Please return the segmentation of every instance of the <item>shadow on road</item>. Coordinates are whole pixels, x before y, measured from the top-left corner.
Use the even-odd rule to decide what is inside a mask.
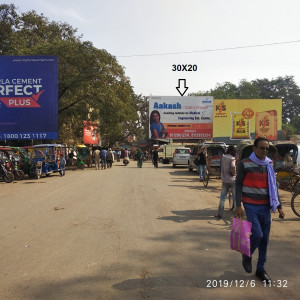
[[[191,210],[179,211],[170,211],[174,214],[170,216],[166,216],[157,218],[157,219],[161,220],[177,222],[177,223],[181,223],[196,220],[206,220],[210,221],[214,220],[219,222],[223,222],[223,225],[227,225],[231,226],[231,221],[234,216],[234,212],[225,210],[224,212],[223,219],[221,220],[217,220],[214,216],[217,212],[217,208],[215,209]]]
[[[14,291],[22,299],[34,300],[43,299],[51,300],[72,299],[188,299],[239,299],[243,290],[243,299],[259,299],[263,297],[267,299],[296,299],[299,291],[297,282],[300,257],[296,254],[298,250],[296,242],[289,240],[271,240],[268,255],[269,262],[267,266],[273,280],[286,280],[289,288],[264,288],[262,283],[257,281],[254,275],[245,273],[241,263],[241,254],[229,249],[229,231],[219,230],[212,228],[199,228],[191,232],[184,231],[168,232],[143,238],[148,241],[153,242],[153,246],[146,249],[133,247],[121,255],[127,260],[107,264],[95,271],[94,275],[71,276],[64,279],[46,280],[40,277],[34,284],[30,281],[16,285]],[[255,280],[255,288],[250,287],[250,280]],[[226,283],[232,284],[232,288],[224,289]],[[186,212],[188,216],[194,212]],[[161,242],[161,247],[156,246]],[[256,263],[256,255],[253,262]],[[245,288],[248,281],[248,289]]]

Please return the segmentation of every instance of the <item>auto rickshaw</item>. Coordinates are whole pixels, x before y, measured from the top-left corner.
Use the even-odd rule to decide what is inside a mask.
[[[89,167],[92,165],[92,158],[90,153],[90,149],[85,145],[76,145],[75,150],[76,150],[78,155],[77,154],[77,159],[81,161]]]
[[[299,173],[299,167],[297,161],[298,153],[298,149],[297,145],[291,142],[287,141],[280,141],[275,144],[277,151],[277,155],[274,161],[274,166],[276,174],[276,179],[279,184],[279,188],[289,191],[293,192],[296,187],[295,183],[297,180]]]
[[[226,150],[225,144],[213,143],[204,143],[203,146],[205,147],[206,159],[206,167],[203,172],[203,184],[206,188],[207,187],[209,179],[209,178],[213,177],[220,178],[221,176],[221,159]]]
[[[73,168],[77,167],[81,169],[84,169],[85,165],[85,163],[83,159],[83,157],[80,153],[83,151],[77,149],[81,149],[74,146],[67,146],[69,147],[65,147],[66,157],[66,162],[68,167],[72,167]]]
[[[29,158],[30,170],[29,176],[33,178],[37,178],[37,179],[41,178],[43,174],[48,177],[47,172],[47,166],[48,164],[47,159],[45,153],[42,149],[36,148],[32,146],[26,146],[22,148],[27,152]]]
[[[12,146],[11,148],[20,158],[20,169],[25,173],[23,174],[30,176],[28,177],[33,177],[31,176],[32,174],[33,164],[25,148],[21,147],[16,147]]]
[[[274,170],[276,174],[276,181],[278,182],[279,188],[290,191],[292,186],[291,179],[293,173],[294,163],[288,163],[286,166],[282,161],[284,154],[292,150],[296,151],[297,147],[296,145],[292,146],[292,145],[288,146],[285,144],[279,146],[269,143],[270,149],[269,154],[268,152],[268,157],[273,160],[274,164]],[[252,140],[245,140],[240,142],[237,146],[238,162],[244,159],[249,157],[253,151],[253,147],[254,141]],[[297,152],[294,152],[295,159],[297,159]]]
[[[253,151],[254,141],[252,140],[241,140],[237,145],[237,165],[242,160],[249,157],[252,153]],[[267,156],[274,161],[276,161],[275,160],[277,156],[277,150],[275,146],[271,143],[269,143],[270,149],[270,150]]]
[[[65,145],[59,144],[41,144],[39,145],[34,145],[33,148],[36,149],[40,150],[44,153],[44,157],[42,165],[42,173],[46,175],[47,177],[54,173],[61,171],[59,165],[60,155],[62,155],[66,158],[66,149]]]

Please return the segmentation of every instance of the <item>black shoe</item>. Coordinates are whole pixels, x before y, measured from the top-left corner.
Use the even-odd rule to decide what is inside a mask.
[[[214,217],[219,220],[223,218],[222,217],[221,215],[215,215]]]
[[[244,268],[247,273],[251,273],[252,271],[252,257],[248,257],[247,255],[243,254],[242,255],[242,264]]]
[[[261,281],[265,281],[267,283],[271,282],[271,279],[268,274],[264,271],[256,271],[256,272],[255,276],[259,278]]]

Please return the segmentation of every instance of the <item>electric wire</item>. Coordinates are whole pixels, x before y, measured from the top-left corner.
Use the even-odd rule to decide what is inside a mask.
[[[122,58],[140,57],[159,56],[175,55],[184,54],[202,53],[207,52],[226,51],[231,50],[244,49],[249,48],[262,47],[287,44],[295,43],[299,43],[300,41],[300,40],[295,40],[293,41],[278,42],[270,43],[260,44],[244,46],[240,46],[223,48],[208,49],[202,50],[189,51],[179,52],[158,53],[148,54],[143,54],[123,55],[117,55],[117,57]]]

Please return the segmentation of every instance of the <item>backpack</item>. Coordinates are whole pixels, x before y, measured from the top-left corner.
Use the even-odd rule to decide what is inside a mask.
[[[194,160],[194,163],[197,167],[200,163],[200,160],[198,155]]]

